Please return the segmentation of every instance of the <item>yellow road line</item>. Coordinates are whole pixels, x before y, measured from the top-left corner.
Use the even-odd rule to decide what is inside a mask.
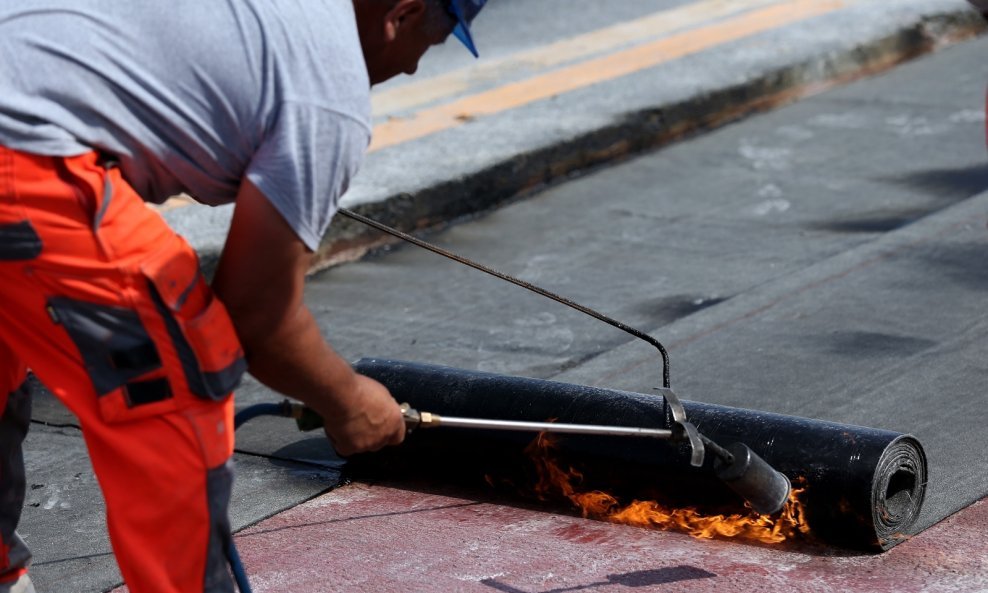
[[[372,108],[375,116],[383,116],[411,109],[468,91],[472,88],[510,77],[519,73],[534,73],[567,63],[623,48],[744,12],[780,2],[785,0],[703,0],[558,41],[550,44],[496,59],[481,60],[476,65],[429,78],[419,79],[372,94]]]
[[[773,29],[838,10],[846,6],[848,0],[794,0],[783,4],[770,6],[715,23],[559,69],[551,72],[468,96],[446,104],[423,110],[408,118],[392,120],[376,125],[370,150],[381,149],[456,127],[471,119],[504,111],[564,93],[614,79],[695,53]]]

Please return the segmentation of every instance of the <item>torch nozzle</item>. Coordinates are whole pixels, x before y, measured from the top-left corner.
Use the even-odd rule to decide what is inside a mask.
[[[791,486],[789,479],[783,474],[772,467],[743,443],[734,443],[725,448],[729,456],[719,456],[715,464],[716,475],[747,502],[757,513],[771,515],[780,511],[789,497]]]

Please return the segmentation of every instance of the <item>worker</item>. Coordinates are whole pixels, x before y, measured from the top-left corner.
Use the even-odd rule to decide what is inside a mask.
[[[118,564],[131,593],[210,593],[233,591],[226,551],[231,538],[228,519],[233,441],[231,394],[245,370],[272,389],[302,401],[325,417],[327,436],[343,456],[401,443],[405,430],[398,405],[382,385],[353,371],[325,340],[303,300],[303,280],[339,200],[362,162],[371,134],[369,87],[403,73],[412,74],[426,51],[453,33],[476,55],[469,25],[486,0],[248,0],[109,3],[101,0],[0,0],[0,309],[0,593],[34,591],[27,573],[30,554],[15,532],[26,490],[21,450],[32,408],[25,378],[29,368],[77,417],[106,504],[109,535]],[[204,279],[194,251],[145,202],[160,202],[181,191],[208,205],[235,203],[231,224],[212,284]]]

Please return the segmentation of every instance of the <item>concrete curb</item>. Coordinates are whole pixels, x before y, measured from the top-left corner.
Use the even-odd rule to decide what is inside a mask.
[[[372,153],[343,204],[362,214],[405,231],[427,229],[495,208],[586,170],[666,145],[690,136],[884,70],[986,31],[986,20],[963,1],[910,0],[897,8],[896,18],[858,29],[842,25],[843,19],[874,20],[875,6],[852,7],[829,24],[831,32],[810,48],[779,59],[777,52],[765,51],[739,67],[745,78],[737,82],[720,72],[719,83],[705,81],[679,96],[659,96],[657,101],[635,97],[629,109],[591,117],[570,126],[546,121],[546,131],[518,135],[517,127],[530,127],[530,118],[546,119],[546,108],[529,116],[505,113],[427,138]],[[224,241],[232,207],[210,208],[181,208],[165,212],[167,221],[194,244],[208,272],[215,268]],[[370,250],[392,241],[379,233],[345,217],[336,217],[321,245],[315,270],[358,258]],[[406,172],[434,168],[449,156],[450,146],[472,147],[477,137],[492,138],[499,128],[514,127],[512,140],[473,158],[454,160],[452,166],[417,179]],[[810,30],[805,22],[780,35],[784,43]],[[663,65],[628,78],[662,78]],[[716,62],[716,56],[705,55],[690,65],[695,68]],[[576,98],[558,101],[552,109],[571,109]],[[407,176],[407,191],[395,191],[404,184]],[[531,105],[514,111],[538,110]],[[728,47],[711,53],[733,51]],[[623,86],[637,86],[621,79]]]

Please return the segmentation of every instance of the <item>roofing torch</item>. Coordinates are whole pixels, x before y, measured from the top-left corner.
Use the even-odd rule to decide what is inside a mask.
[[[780,511],[790,495],[791,486],[787,477],[774,469],[746,445],[737,441],[725,448],[699,433],[695,426],[687,421],[682,404],[672,392],[668,390],[663,394],[673,415],[669,428],[655,428],[501,420],[446,416],[414,409],[407,403],[400,404],[407,431],[445,427],[475,430],[489,430],[653,438],[688,443],[691,449],[690,464],[695,467],[703,466],[707,450],[715,454],[714,471],[716,476],[746,501],[759,514],[772,515]],[[282,405],[286,416],[294,417],[300,430],[305,432],[323,427],[323,420],[316,412],[300,404],[285,401]]]
[[[716,476],[746,501],[758,514],[769,515],[779,512],[789,497],[791,486],[788,477],[774,469],[745,444],[736,442],[725,448],[699,433],[695,426],[687,421],[685,411],[677,396],[670,390],[669,355],[660,342],[647,334],[585,306],[540,287],[475,262],[347,209],[339,208],[340,214],[445,257],[521,287],[595,318],[646,342],[657,349],[662,359],[663,394],[672,417],[668,428],[654,428],[518,421],[442,416],[429,412],[415,410],[408,404],[402,404],[402,411],[408,432],[419,428],[454,427],[469,429],[645,437],[688,443],[690,448],[690,464],[695,467],[702,467],[707,449],[716,456],[713,466]],[[310,408],[286,400],[281,404],[259,404],[237,413],[236,426],[261,413],[294,417],[300,430],[309,431],[323,426],[323,419]]]
[[[717,476],[761,514],[773,514],[779,511],[789,496],[791,485],[787,477],[774,469],[746,445],[738,442],[723,448],[699,433],[693,425],[686,421],[685,411],[670,387],[670,368],[668,352],[660,342],[646,333],[583,305],[545,289],[449,251],[348,209],[340,208],[339,213],[349,218],[444,257],[533,292],[612,326],[655,347],[661,356],[664,394],[672,412],[671,429],[655,429],[519,422],[443,417],[409,408],[405,410],[406,425],[411,428],[439,426],[455,426],[478,429],[533,431],[649,437],[690,442],[692,466],[702,466],[706,447],[716,455],[714,466]]]

